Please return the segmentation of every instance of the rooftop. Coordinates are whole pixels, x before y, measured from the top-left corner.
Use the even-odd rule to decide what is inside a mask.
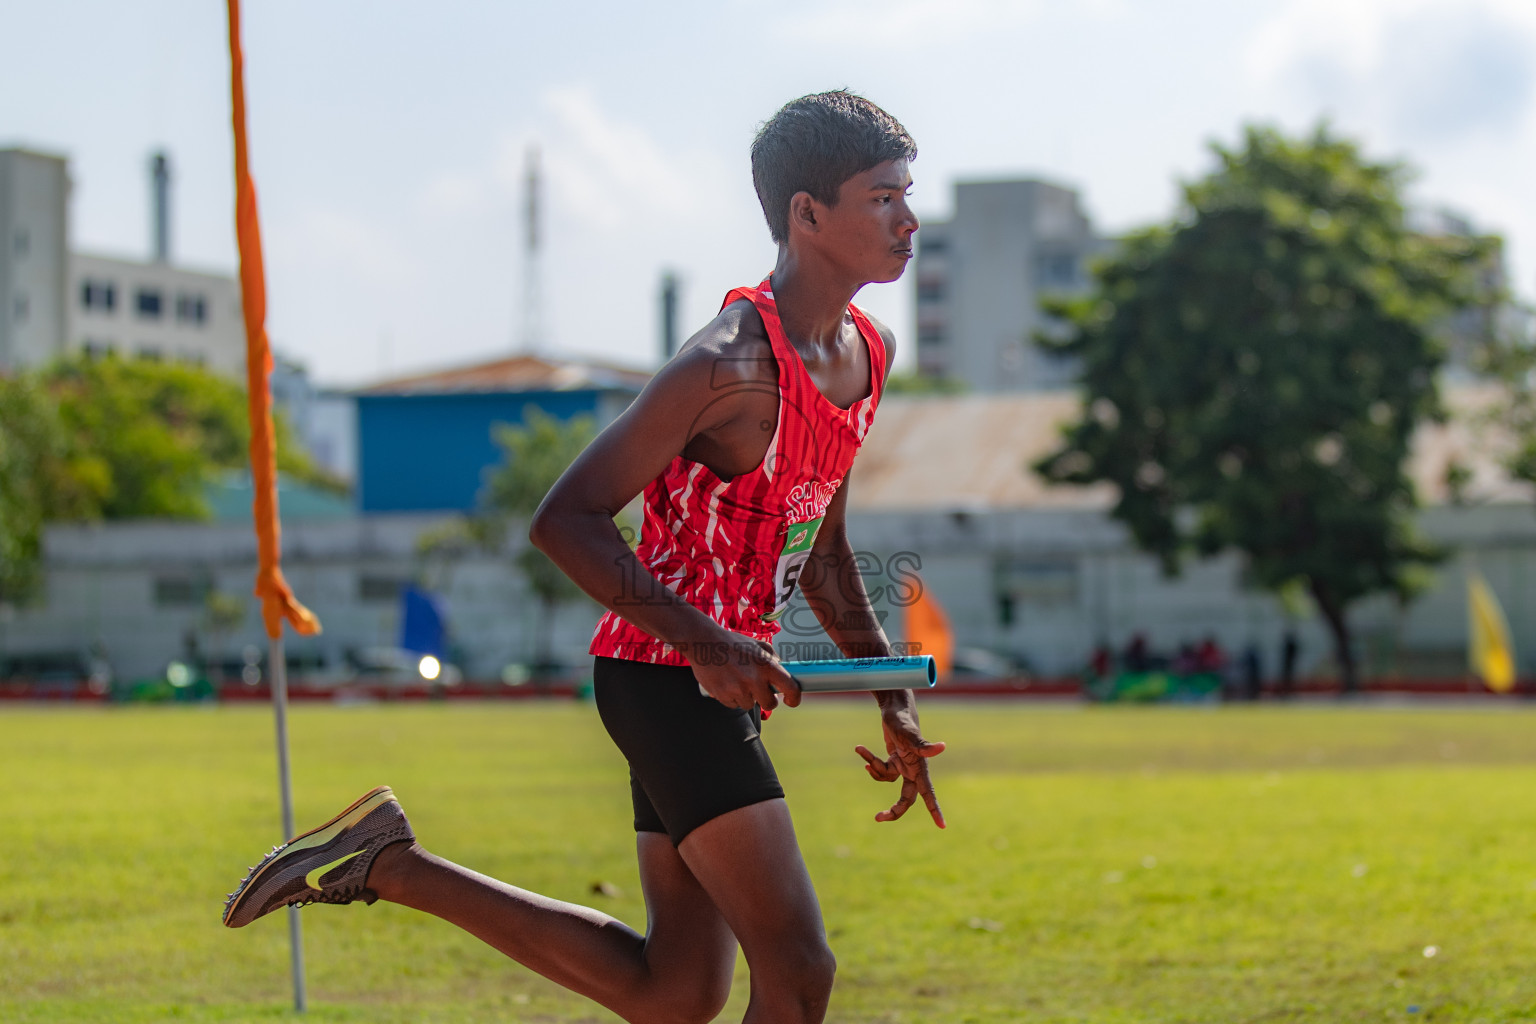
[[[950,396],[893,396],[884,400],[855,466],[849,508],[862,511],[993,509],[1109,509],[1117,498],[1113,486],[1048,486],[1027,467],[1057,447],[1063,426],[1076,418],[1081,403],[1077,393],[1060,391],[1005,394],[969,394]],[[1481,421],[1480,414],[1499,398],[1496,385],[1446,386],[1442,392],[1449,416],[1447,424],[1423,424],[1415,435],[1408,468],[1422,503],[1433,506],[1451,503],[1446,470],[1454,464],[1471,471],[1463,499],[1476,504],[1533,501],[1532,486],[1512,479],[1502,466],[1502,454],[1510,449],[1511,438]]]
[[[358,389],[354,393],[360,396],[389,395],[440,395],[445,394],[609,390],[639,392],[652,376],[651,372],[602,362],[571,359],[551,359],[530,355],[519,355],[508,358],[391,379]]]
[[[343,520],[356,516],[355,503],[351,497],[337,494],[293,479],[280,473],[278,477],[278,499],[280,512],[284,521],[307,520]],[[253,522],[254,489],[248,469],[227,472],[206,487],[204,493],[215,523]]]

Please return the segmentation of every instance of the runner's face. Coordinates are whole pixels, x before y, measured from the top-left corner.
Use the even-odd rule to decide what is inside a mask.
[[[864,280],[872,282],[890,282],[900,277],[913,254],[913,236],[920,224],[907,203],[912,182],[906,158],[882,163],[843,182],[836,206],[817,210],[826,221],[822,241],[830,255]]]

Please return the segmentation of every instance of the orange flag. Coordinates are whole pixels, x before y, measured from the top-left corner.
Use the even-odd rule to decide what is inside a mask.
[[[941,680],[949,675],[952,665],[954,643],[949,621],[941,606],[919,579],[918,584],[919,592],[916,600],[905,608],[905,638],[907,642],[920,644],[920,653],[934,656],[938,675]]]
[[[261,599],[264,624],[269,638],[279,638],[284,618],[301,634],[316,634],[321,628],[317,617],[296,600],[280,569],[280,528],[276,482],[276,459],[269,379],[273,363],[265,327],[265,280],[255,189],[249,172],[239,8],[239,0],[228,0],[235,150],[236,220],[243,310],[247,342],[248,405],[251,431],[250,452],[254,493],[253,511],[258,544],[259,562],[254,594]]]

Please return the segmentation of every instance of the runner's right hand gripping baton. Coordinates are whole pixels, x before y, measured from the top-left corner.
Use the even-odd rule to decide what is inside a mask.
[[[918,690],[934,687],[937,678],[936,663],[931,655],[900,657],[880,657],[782,662],[782,666],[800,685],[803,693],[826,693],[913,689]]]

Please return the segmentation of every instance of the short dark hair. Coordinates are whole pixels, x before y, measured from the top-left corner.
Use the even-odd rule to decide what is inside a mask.
[[[916,144],[900,123],[874,103],[845,89],[804,96],[788,103],[759,129],[751,149],[753,182],[774,242],[782,244],[788,239],[789,200],[802,190],[829,207],[837,202],[839,188],[846,180],[886,161],[917,156]]]

